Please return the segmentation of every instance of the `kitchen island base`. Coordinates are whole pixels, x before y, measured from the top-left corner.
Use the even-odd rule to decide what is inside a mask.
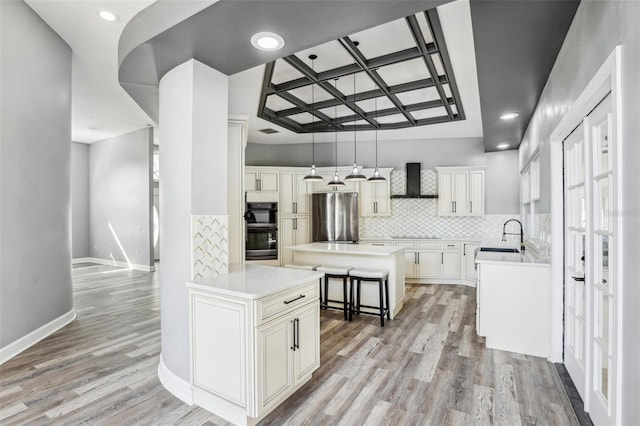
[[[405,272],[404,247],[361,245],[355,244],[310,243],[286,248],[293,251],[293,256],[296,263],[311,263],[321,265],[328,265],[345,266],[358,268],[384,270],[388,271],[389,298],[388,302],[391,320],[395,317],[402,308],[405,292]],[[379,295],[377,285],[364,285],[362,288],[361,301],[363,305],[377,306],[379,302]],[[328,298],[332,300],[342,300],[342,286],[330,286]],[[330,306],[338,308],[343,306],[337,303]]]

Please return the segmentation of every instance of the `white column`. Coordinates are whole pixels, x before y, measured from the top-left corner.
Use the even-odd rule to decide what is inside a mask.
[[[226,253],[228,249],[226,232],[227,208],[227,144],[228,80],[227,76],[193,59],[174,68],[161,79],[159,87],[160,154],[160,169],[162,173],[160,188],[161,233],[162,237],[160,273],[161,305],[161,355],[159,375],[164,386],[187,403],[191,403],[189,359],[189,328],[187,291],[185,283],[195,277],[227,272]]]

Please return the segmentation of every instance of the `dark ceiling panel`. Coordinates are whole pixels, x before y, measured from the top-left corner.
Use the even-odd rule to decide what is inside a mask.
[[[485,151],[495,151],[498,143],[510,143],[512,147],[518,146],[525,131],[574,16],[579,2],[575,0],[522,0],[514,1],[492,0],[471,0],[471,13],[477,65]],[[498,119],[501,113],[515,110],[521,115],[512,121],[505,121]]]
[[[120,63],[120,81],[125,90],[134,82],[144,81],[149,84],[149,74],[138,75],[149,66],[140,67],[141,56],[148,60],[149,44],[153,51],[154,78],[160,79],[166,72],[189,59],[194,58],[226,74],[231,75],[317,45],[424,10],[447,3],[452,0],[241,0],[222,0],[155,37],[144,45],[132,50]],[[261,52],[252,47],[250,41],[251,35],[263,31],[274,31],[285,38],[285,47],[277,52]],[[157,123],[157,112],[146,110],[148,103],[138,92],[130,94]],[[157,87],[146,87],[144,93],[148,96],[157,96]]]

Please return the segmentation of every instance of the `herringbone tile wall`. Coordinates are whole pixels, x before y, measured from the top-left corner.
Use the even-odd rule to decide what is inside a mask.
[[[369,217],[360,219],[360,239],[383,237],[401,236],[410,237],[432,237],[481,240],[500,238],[502,234],[502,226],[505,221],[512,218],[519,218],[519,215],[485,215],[481,217],[442,217],[437,215],[437,199],[391,199],[391,216],[377,218]],[[421,170],[421,194],[435,194],[437,185],[437,173],[433,170]],[[401,170],[394,170],[391,174],[391,194],[405,194],[405,172]]]
[[[228,216],[224,215],[192,215],[192,279],[202,279],[228,273]]]

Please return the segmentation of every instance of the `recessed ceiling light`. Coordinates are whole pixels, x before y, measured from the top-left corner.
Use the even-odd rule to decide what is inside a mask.
[[[260,50],[269,51],[274,51],[282,49],[285,43],[284,39],[280,35],[270,32],[259,32],[261,33],[254,34],[251,38],[251,44],[256,48]]]
[[[97,13],[101,18],[109,22],[114,22],[118,20],[118,17],[113,13],[109,11],[105,10],[101,10]]]
[[[501,149],[502,150],[508,148],[509,148],[509,144],[505,143],[501,144],[500,144],[496,146],[497,149]]]
[[[499,118],[502,120],[510,120],[515,118],[519,116],[519,113],[515,112],[508,112],[508,113],[501,114]]]

